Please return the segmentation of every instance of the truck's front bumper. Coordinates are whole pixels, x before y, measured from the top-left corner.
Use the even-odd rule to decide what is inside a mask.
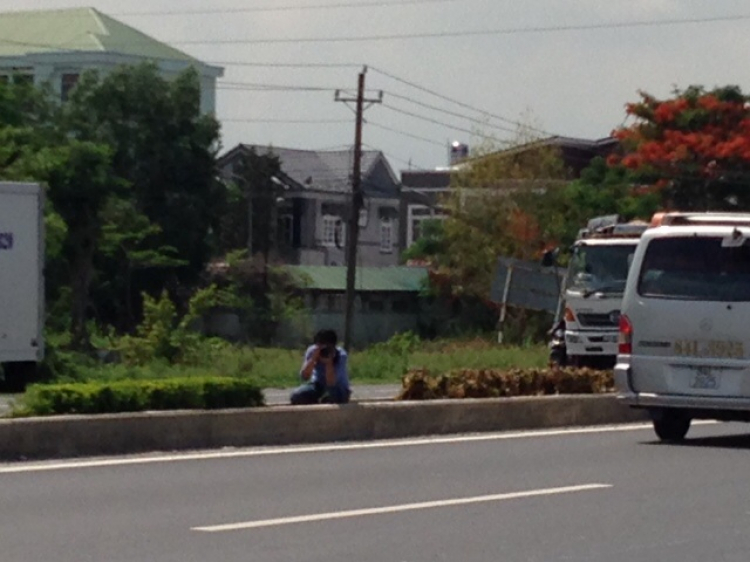
[[[618,336],[617,332],[571,331],[566,330],[565,337],[567,356],[615,356],[617,353],[617,346]]]

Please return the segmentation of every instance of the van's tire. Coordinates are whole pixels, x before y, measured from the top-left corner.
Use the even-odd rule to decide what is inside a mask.
[[[679,411],[664,410],[655,414],[653,418],[653,424],[655,432],[661,441],[668,442],[678,442],[684,439],[691,425],[691,418],[685,414]]]

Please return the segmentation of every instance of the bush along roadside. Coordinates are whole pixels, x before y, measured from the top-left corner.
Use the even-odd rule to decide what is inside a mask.
[[[465,398],[487,398],[565,394],[592,394],[614,392],[613,372],[588,369],[566,369],[545,368],[543,369],[521,369],[499,370],[488,369],[456,370],[441,374],[434,374],[424,369],[409,370],[402,380],[403,389],[397,399],[402,400],[456,399]]]
[[[265,402],[262,391],[255,383],[245,379],[205,377],[201,378],[176,378],[160,380],[136,380],[39,385],[30,387],[12,414],[17,417],[71,414],[94,414],[164,410],[242,408],[263,406]]]

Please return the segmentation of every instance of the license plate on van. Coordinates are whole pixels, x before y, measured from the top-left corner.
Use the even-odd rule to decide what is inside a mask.
[[[695,389],[710,390],[717,390],[720,388],[721,378],[720,372],[712,370],[710,367],[700,367],[694,374],[691,383],[691,388]]]
[[[675,356],[688,357],[702,357],[720,359],[742,359],[746,356],[743,342],[731,341],[720,341],[714,340],[708,341],[686,340],[676,340],[673,345],[673,351]]]

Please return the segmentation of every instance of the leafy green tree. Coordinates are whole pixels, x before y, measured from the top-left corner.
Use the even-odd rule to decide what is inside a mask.
[[[420,226],[420,237],[408,248],[403,253],[402,257],[403,261],[414,260],[432,261],[445,252],[445,233],[443,221],[439,219],[430,219],[422,222]]]
[[[526,209],[533,209],[538,221],[546,225],[547,239],[550,243],[557,242],[567,246],[573,242],[579,229],[585,226],[588,220],[597,216],[617,214],[624,220],[649,219],[660,206],[660,198],[658,194],[642,189],[635,175],[627,169],[620,167],[611,168],[602,157],[594,159],[577,180],[571,182],[562,189],[538,194],[533,194],[526,203]]]
[[[554,192],[564,184],[568,175],[558,149],[537,140],[529,141],[524,134],[518,138],[524,142],[497,150],[490,146],[485,147],[462,166],[452,179],[450,194],[444,202],[448,215],[444,223],[444,245],[437,261],[439,271],[449,278],[454,293],[474,295],[484,298],[488,297],[498,255],[530,259],[539,253],[547,236],[546,226],[536,218],[534,206],[527,203],[539,193]]]
[[[72,346],[79,348],[88,347],[87,324],[90,288],[95,275],[94,258],[99,248],[103,223],[101,213],[107,201],[125,185],[113,172],[111,165],[111,153],[109,147],[99,144],[71,139],[65,146],[53,148],[43,152],[40,157],[43,161],[39,166],[39,172],[48,184],[48,196],[65,224],[67,234],[64,246],[64,253],[68,261],[71,293],[71,324]]]
[[[254,147],[242,154],[234,171],[234,175],[227,188],[227,206],[224,213],[220,237],[224,251],[247,249],[252,255],[261,254],[266,261],[276,245],[276,235],[277,199],[281,194],[281,189],[278,183],[281,172],[281,161],[272,151],[266,154],[258,154]],[[250,226],[253,232],[247,231]]]
[[[130,230],[121,234],[130,240],[139,239],[139,252],[154,251],[148,261],[153,263],[156,255],[164,256],[163,249],[167,249],[169,260],[158,259],[159,268],[148,268],[147,274],[133,276],[127,288],[128,294],[114,294],[109,297],[125,302],[144,291],[156,294],[166,287],[174,289],[181,284],[189,284],[197,281],[212,253],[209,232],[218,219],[224,194],[216,178],[215,157],[218,149],[219,125],[213,116],[200,114],[200,80],[194,70],[185,71],[172,81],[160,76],[155,65],[144,64],[133,67],[122,67],[105,76],[90,72],[84,74],[63,110],[62,127],[76,138],[111,146],[113,173],[131,186],[126,196],[137,219],[136,225],[119,223]],[[107,236],[116,236],[110,229]]]
[[[162,231],[159,225],[153,223],[135,208],[134,202],[128,199],[112,197],[102,210],[102,239],[97,264],[100,280],[93,292],[93,298],[97,302],[99,316],[113,318],[115,327],[121,330],[127,330],[138,323],[137,305],[134,301],[134,279],[139,275],[147,276],[154,272],[185,266],[187,262],[179,258],[176,248],[168,246],[158,246],[158,240]],[[123,295],[124,299],[106,299],[111,294]]]

